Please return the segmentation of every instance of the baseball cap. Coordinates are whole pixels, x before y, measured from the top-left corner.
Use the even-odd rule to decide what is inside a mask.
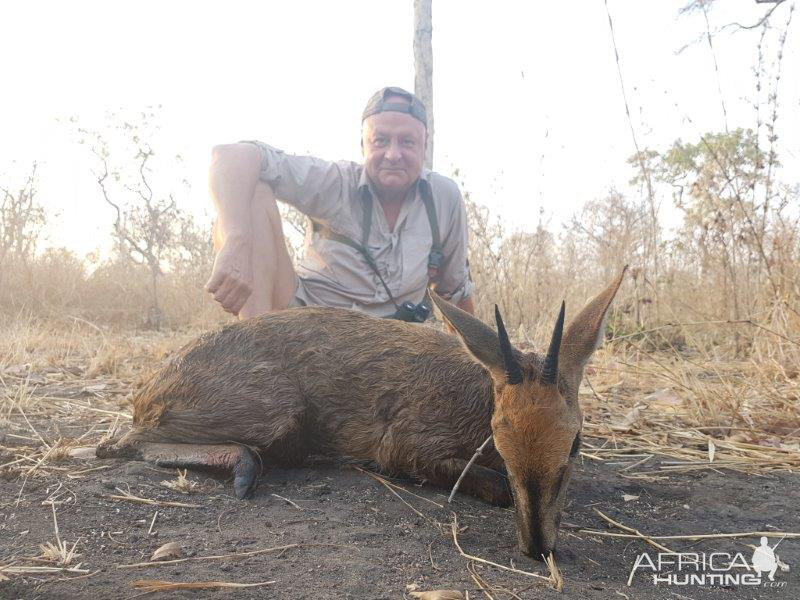
[[[388,111],[393,111],[405,113],[420,121],[427,128],[427,115],[425,107],[421,100],[411,93],[399,87],[392,86],[383,88],[374,94],[369,100],[362,114],[362,121],[368,117],[375,114]],[[402,102],[392,101],[392,96],[405,98],[408,102],[407,104]]]

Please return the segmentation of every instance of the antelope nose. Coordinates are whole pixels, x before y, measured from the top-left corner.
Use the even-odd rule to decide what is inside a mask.
[[[525,544],[521,544],[520,549],[524,554],[538,561],[543,561],[545,557],[552,553],[555,554],[556,549],[556,545],[554,541],[552,542],[540,540],[533,540]]]
[[[534,559],[539,561],[543,561],[543,556],[546,556],[549,552],[542,547],[536,545],[527,546],[521,547],[521,551],[526,555]]]

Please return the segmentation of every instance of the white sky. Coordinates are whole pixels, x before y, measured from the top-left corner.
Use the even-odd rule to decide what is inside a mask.
[[[412,0],[211,2],[21,1],[0,3],[0,53],[4,88],[0,96],[0,184],[17,182],[35,158],[40,164],[40,201],[59,216],[50,218],[49,241],[86,252],[103,245],[113,217],[91,176],[92,160],[60,118],[75,116],[86,126],[99,126],[109,110],[137,111],[148,105],[162,105],[157,151],[164,157],[183,154],[184,163],[159,174],[165,182],[186,177],[193,187],[180,201],[196,212],[210,211],[205,182],[211,145],[255,137],[294,153],[311,153],[328,159],[359,159],[360,113],[369,95],[386,84],[413,88]],[[604,194],[612,185],[624,190],[632,173],[625,161],[634,151],[622,100],[603,0],[560,2],[476,2],[433,0],[435,169],[449,176],[458,166],[467,189],[514,228],[534,229],[541,208],[552,225],[569,218],[584,202]],[[712,58],[705,39],[675,54],[706,31],[702,13],[680,18],[677,11],[689,0],[609,0],[630,106],[640,145],[663,149],[678,137],[696,142],[699,133],[724,128]],[[729,127],[754,127],[756,32],[720,33],[715,40]],[[780,90],[779,149],[788,177],[797,182],[800,159],[800,31],[789,31]],[[768,8],[751,0],[718,0],[710,14],[712,29],[734,21],[750,25]],[[776,10],[772,25],[783,29],[790,2]],[[774,47],[766,52],[767,61],[775,60]]]

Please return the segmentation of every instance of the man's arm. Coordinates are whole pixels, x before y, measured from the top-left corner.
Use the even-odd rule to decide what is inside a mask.
[[[333,162],[311,156],[297,155],[290,154],[261,142],[245,142],[260,152],[261,162],[258,177],[272,189],[276,198],[290,205],[316,221],[324,223],[341,216],[341,209],[348,186],[352,184],[353,174],[353,163],[343,162]]]
[[[266,232],[253,230],[253,202],[257,202],[255,193],[259,182],[269,187],[274,196],[293,206],[316,221],[324,223],[340,215],[345,181],[353,178],[348,163],[334,163],[313,157],[292,155],[263,143],[246,141],[235,144],[216,146],[213,150],[209,181],[210,192],[218,215],[218,228],[216,232],[225,234],[214,238],[219,249],[212,274],[205,287],[228,312],[238,314],[251,296],[254,287],[253,250]]]
[[[444,204],[445,208],[442,212],[440,225],[443,236],[441,241],[444,258],[435,288],[437,292],[470,314],[474,314],[473,285],[469,275],[468,260],[468,232],[466,208],[459,189],[455,183],[448,179],[443,178],[445,183],[438,189],[446,200]]]
[[[209,174],[209,191],[217,212],[218,226],[225,234],[206,288],[227,311],[237,315],[251,294],[253,287],[253,271],[252,258],[253,238],[251,205],[261,166],[261,154],[258,148],[251,143],[214,146]]]

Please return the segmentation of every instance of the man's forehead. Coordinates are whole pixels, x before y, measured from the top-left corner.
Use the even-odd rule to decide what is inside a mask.
[[[365,128],[365,132],[372,133],[406,133],[418,135],[422,135],[425,130],[424,125],[416,119],[407,114],[393,111],[388,111],[369,116],[364,122]]]

